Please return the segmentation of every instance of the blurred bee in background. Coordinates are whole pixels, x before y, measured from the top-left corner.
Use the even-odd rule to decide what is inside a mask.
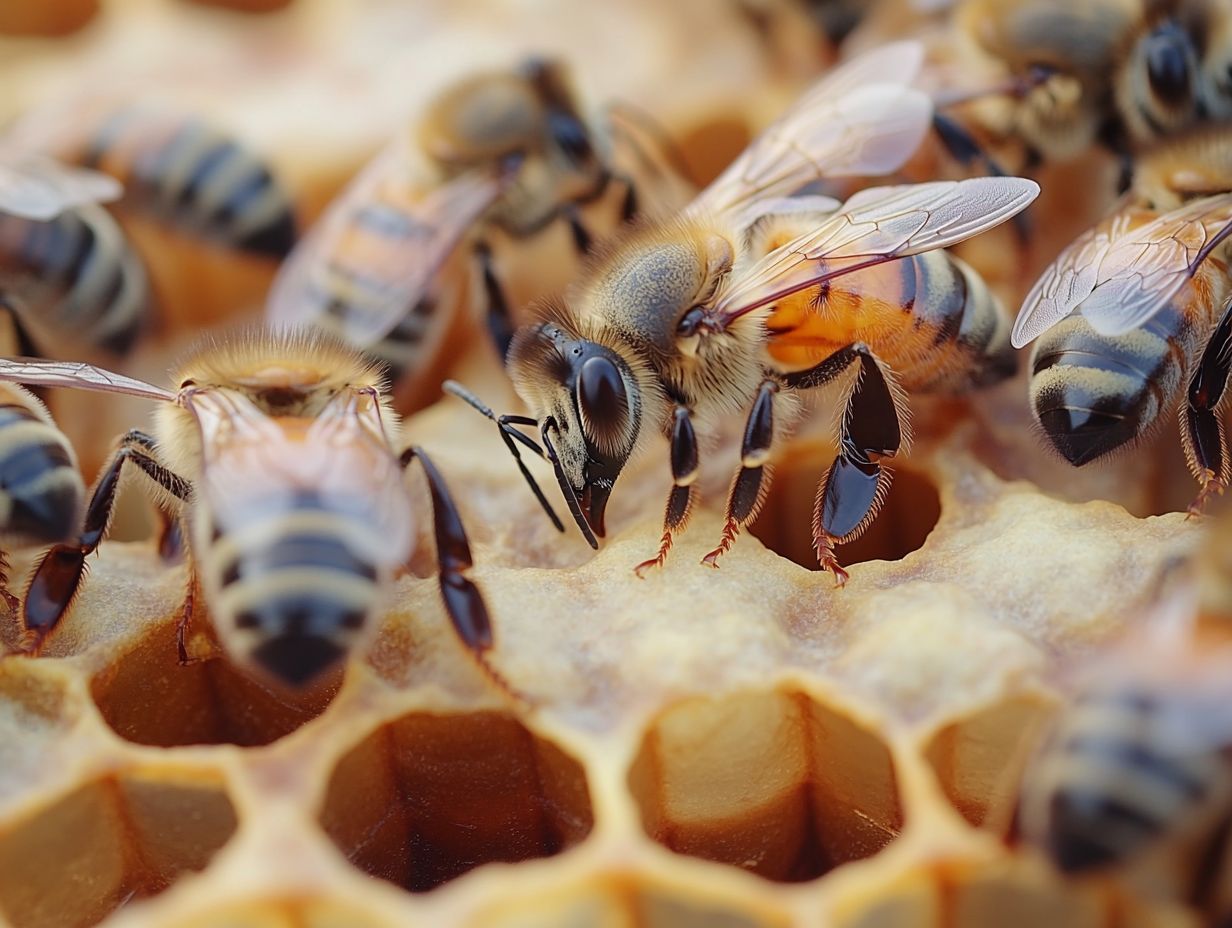
[[[126,464],[136,465],[162,505],[182,512],[193,570],[179,637],[181,661],[188,660],[184,637],[199,579],[217,633],[228,652],[291,688],[308,685],[341,660],[370,628],[393,578],[411,555],[416,513],[403,473],[413,460],[421,461],[431,491],[441,594],[456,632],[486,671],[485,654],[492,644],[491,624],[480,592],[464,574],[472,559],[460,518],[437,469],[418,447],[401,448],[398,416],[389,408],[376,368],[349,348],[319,335],[255,332],[205,344],[179,367],[174,392],[81,363],[0,358],[0,380],[134,395],[160,401],[154,437],[136,429],[127,432],[96,482],[76,539],[48,550],[33,572],[23,607],[26,647],[35,653],[65,615],[84,577],[85,561],[105,537]]]
[[[1150,866],[1155,885],[1162,869],[1152,855],[1196,844],[1196,864],[1178,890],[1183,900],[1223,920],[1232,917],[1232,671],[1232,561],[1228,519],[1222,519],[1184,568],[1185,578],[1171,577],[1143,624],[1086,669],[1023,778],[1018,831],[1027,842],[1042,849],[1066,875],[1112,872],[1132,882],[1134,865]]]
[[[575,255],[586,255],[596,242],[652,205],[670,210],[684,201],[675,169],[653,150],[662,140],[629,108],[611,107],[603,127],[610,136],[601,140],[580,114],[561,64],[535,58],[517,70],[475,75],[442,92],[413,131],[403,133],[337,198],[283,267],[271,293],[267,319],[276,326],[311,324],[339,335],[391,368],[400,394],[414,391],[417,378],[424,378],[462,300],[458,276],[445,270],[452,257],[473,258],[489,329],[503,360],[514,330],[514,305],[504,285],[495,240],[502,236],[512,247],[507,259],[511,265],[519,247],[560,222],[567,224]],[[539,296],[565,283],[578,265],[573,259],[543,270],[535,284]],[[627,153],[655,195],[644,200],[615,162]],[[613,215],[583,215],[582,209],[615,188],[620,198]]]
[[[236,139],[197,118],[175,110],[144,105],[93,104],[75,99],[61,106],[47,105],[31,113],[11,129],[10,135],[25,148],[45,152],[62,161],[101,171],[123,182],[126,193],[123,206],[147,213],[176,229],[229,250],[280,260],[290,252],[298,235],[292,200],[264,158]]]
[[[70,346],[124,354],[134,343],[148,317],[149,293],[144,267],[111,215],[98,204],[118,199],[123,187],[104,173],[64,165],[6,142],[0,157],[0,301],[6,311],[7,331],[0,335],[4,353],[49,353]]]
[[[1188,463],[1201,489],[1190,510],[1195,513],[1227,486],[1232,466],[1219,410],[1232,362],[1232,287],[1229,282],[1227,235],[1232,231],[1232,126],[1207,127],[1170,142],[1139,160],[1133,187],[1117,211],[1069,245],[1040,278],[1024,300],[1011,337],[1016,348],[1036,341],[1031,360],[1030,400],[1033,414],[1052,446],[1075,466],[1082,466],[1141,439],[1173,407],[1182,384],[1187,385],[1180,409],[1181,438]]]
[[[533,416],[499,419],[507,447],[517,455],[515,425],[535,425],[573,518],[592,547],[604,533],[604,513],[611,490],[628,460],[659,429],[670,438],[672,481],[660,550],[637,571],[663,563],[692,506],[700,456],[695,420],[705,431],[752,400],[721,542],[703,561],[714,567],[764,498],[775,431],[775,396],[780,390],[812,388],[849,376],[838,455],[820,483],[814,517],[814,540],[820,563],[844,581],[833,546],[858,536],[874,517],[888,489],[889,473],[881,464],[904,445],[904,402],[899,385],[911,389],[957,389],[1003,377],[1013,369],[1007,343],[1008,325],[990,294],[970,269],[934,251],[993,227],[1026,207],[1039,190],[1031,180],[991,178],[864,190],[841,205],[825,197],[789,196],[816,179],[894,171],[913,153],[929,128],[933,108],[927,96],[910,86],[923,60],[918,43],[898,43],[867,53],[825,76],[675,219],[637,228],[600,252],[565,300],[546,304],[542,320],[519,331],[510,350],[509,374]],[[462,388],[450,388],[486,413]],[[902,258],[882,271],[870,268]]]
[[[959,118],[987,141],[1002,163],[1026,168],[1039,159],[1062,160],[1073,158],[1101,141],[1124,159],[1127,183],[1132,153],[1166,136],[1227,112],[1232,105],[1226,73],[1217,76],[1232,54],[1232,45],[1227,44],[1230,6],[1221,0],[1075,0],[1066,4],[1047,0],[965,0],[956,10],[951,52],[962,60],[989,58],[1018,80],[1020,88],[1011,94],[979,96],[961,110]]]

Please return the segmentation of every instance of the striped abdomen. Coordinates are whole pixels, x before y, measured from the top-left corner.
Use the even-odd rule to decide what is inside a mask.
[[[768,320],[771,356],[780,363],[795,368],[810,366],[853,342],[864,342],[892,369],[903,386],[915,391],[954,390],[991,383],[1013,374],[1015,364],[1009,341],[1009,324],[997,301],[981,278],[965,263],[942,251],[934,251],[837,278],[799,298],[778,304]]]
[[[310,299],[325,309],[317,318],[317,326],[346,341],[344,322],[350,315],[373,315],[372,307],[384,305],[398,285],[387,276],[402,272],[404,260],[382,260],[382,255],[400,256],[406,252],[406,241],[425,234],[411,207],[391,192],[389,200],[382,200],[379,189],[375,197],[350,211],[347,233],[333,253],[309,267],[307,286]],[[387,366],[394,383],[425,370],[447,330],[460,296],[460,282],[445,268],[423,294],[405,306],[397,325],[378,341],[364,348],[366,354]]]
[[[84,486],[76,465],[75,457],[66,437],[48,420],[26,405],[32,398],[8,394],[13,388],[6,385],[0,391],[0,533],[36,543],[46,544],[64,541],[78,531],[84,498]]]
[[[1203,822],[1227,796],[1228,762],[1216,744],[1205,750],[1175,748],[1186,741],[1182,733],[1167,731],[1179,716],[1175,706],[1171,714],[1162,712],[1162,701],[1176,696],[1128,686],[1106,687],[1086,694],[1067,712],[1044,753],[1027,778],[1023,798],[1023,822],[1029,838],[1041,844],[1062,871],[1074,873],[1119,865],[1174,835],[1183,834]]]
[[[1032,354],[1029,393],[1033,414],[1056,449],[1073,465],[1084,465],[1144,435],[1172,405],[1184,373],[1185,358],[1193,355],[1197,347],[1194,327],[1177,305],[1171,305],[1134,331],[1115,337],[1099,335],[1079,313],[1063,320],[1039,338]]]
[[[33,329],[36,341],[70,339],[123,355],[133,346],[149,313],[149,288],[144,267],[110,214],[98,206],[85,206],[63,213],[51,221],[36,221],[0,214],[0,298],[13,304],[20,318]]]
[[[342,658],[363,628],[378,603],[388,576],[377,565],[371,527],[362,517],[362,506],[350,511],[310,490],[253,502],[225,532],[214,531],[198,564],[208,587],[217,592],[217,600],[211,604],[218,617],[238,631],[251,660],[289,685],[304,685]]]
[[[228,247],[277,258],[285,257],[295,244],[297,229],[291,199],[260,157],[235,140],[195,119],[177,118],[131,106],[109,115],[76,151],[56,150],[55,155],[111,174],[123,182],[135,201],[191,232],[217,241]]]

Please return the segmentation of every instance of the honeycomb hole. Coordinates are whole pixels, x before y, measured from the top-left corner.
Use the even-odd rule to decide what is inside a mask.
[[[1020,779],[1031,750],[1050,713],[1050,707],[1041,700],[1023,697],[1006,700],[943,728],[928,741],[924,752],[950,802],[969,823],[1004,835],[1008,834],[1013,822]]]
[[[795,882],[816,878],[845,862],[874,855],[901,831],[902,817],[890,751],[876,736],[836,711],[799,692],[777,690],[682,702],[663,713],[645,736],[628,777],[647,834],[673,851],[736,866],[776,881]]]
[[[771,486],[761,510],[749,530],[774,552],[810,570],[820,570],[813,547],[811,518],[817,486],[834,457],[834,449],[824,442],[804,443],[775,466]],[[921,548],[937,523],[941,513],[940,497],[934,481],[922,472],[895,464],[893,468],[893,481],[884,505],[874,521],[858,539],[838,547],[839,561],[846,566],[875,560],[896,561]]]
[[[183,873],[202,870],[236,830],[235,811],[220,781],[200,776],[177,779],[163,772],[113,775],[85,784],[50,806],[14,823],[0,834],[0,910],[14,928],[79,928],[95,924],[132,899],[153,896],[168,888]]]
[[[174,621],[154,628],[131,650],[120,655],[91,679],[91,693],[105,721],[120,736],[135,743],[166,747],[200,744],[264,745],[284,736],[321,713],[338,691],[340,671],[305,692],[274,691],[232,662],[221,649],[216,656],[182,665],[178,661]]]
[[[353,864],[370,874],[416,892],[426,892],[487,862],[510,862],[552,856],[579,843],[591,830],[593,818],[585,775],[578,762],[551,743],[540,738],[505,713],[492,712],[445,715],[411,713],[383,726],[342,757],[331,777],[320,819],[325,831]]]

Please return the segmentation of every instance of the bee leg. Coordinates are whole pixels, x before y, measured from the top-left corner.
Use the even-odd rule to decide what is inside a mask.
[[[839,452],[819,484],[813,515],[814,545],[821,568],[834,572],[837,586],[844,585],[849,576],[838,563],[834,549],[835,545],[853,540],[865,530],[879,511],[890,484],[891,473],[880,464],[881,459],[894,456],[902,445],[902,414],[886,372],[868,347],[858,343],[840,350],[813,369],[786,379],[791,386],[817,385],[831,379],[852,362],[860,365],[856,380],[847,399],[842,419]]]
[[[516,330],[505,292],[495,268],[490,244],[481,239],[474,246],[473,255],[478,265],[485,303],[485,317],[489,333],[497,350],[501,363],[504,364],[512,340]]]
[[[731,547],[740,529],[754,517],[764,498],[768,475],[766,467],[774,435],[773,408],[774,397],[779,389],[779,382],[768,378],[761,385],[747,420],[741,448],[741,467],[734,480],[729,493],[725,523],[719,545],[703,557],[701,564],[716,568],[718,559]]]
[[[23,611],[23,648],[35,654],[67,611],[78,590],[85,571],[85,559],[97,549],[108,529],[125,463],[130,460],[167,492],[182,501],[187,499],[191,490],[190,484],[157,461],[151,454],[154,444],[153,438],[137,429],[127,433],[95,484],[85,515],[82,529],[75,544],[60,544],[51,548],[40,560],[28,586]]]
[[[644,577],[646,570],[663,565],[672,546],[674,535],[687,525],[693,501],[693,487],[698,475],[699,461],[698,447],[689,411],[686,407],[677,405],[674,412],[671,440],[671,464],[674,485],[669,495],[665,513],[664,530],[656,556],[637,565],[634,570],[639,577]]]
[[[579,210],[575,204],[570,203],[562,207],[561,211],[569,225],[576,252],[581,256],[589,255],[594,243],[593,236],[581,220]]]
[[[493,638],[489,614],[478,588],[463,573],[473,565],[469,543],[457,508],[441,475],[432,461],[420,447],[412,446],[401,454],[400,463],[405,470],[417,458],[427,479],[432,501],[434,532],[438,564],[438,580],[445,606],[456,632],[465,645],[478,656],[492,647]]]
[[[1228,485],[1231,467],[1223,423],[1216,414],[1216,409],[1224,394],[1232,362],[1232,299],[1225,306],[1223,314],[1206,346],[1188,385],[1187,400],[1182,413],[1182,442],[1190,469],[1202,487],[1188,510],[1190,517],[1199,515],[1212,497],[1220,495]]]
[[[502,440],[514,459],[520,472],[542,508],[558,531],[563,533],[565,528],[525,463],[517,447],[517,443],[523,444],[539,457],[546,459],[545,451],[533,440],[512,426],[519,425],[538,426],[537,421],[529,417],[513,415],[497,415],[472,392],[456,381],[448,380],[443,385],[443,391],[461,399],[482,415],[497,424]]]
[[[487,655],[494,642],[489,613],[480,591],[463,573],[473,565],[470,547],[460,515],[441,474],[422,448],[413,445],[401,454],[400,463],[405,470],[413,460],[418,460],[427,479],[432,500],[434,532],[438,563],[438,581],[445,606],[455,631],[480,668],[497,687],[508,695],[521,701],[526,701],[491,664]]]

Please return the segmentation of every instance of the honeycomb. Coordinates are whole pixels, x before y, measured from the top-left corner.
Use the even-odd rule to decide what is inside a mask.
[[[1183,516],[1187,476],[1169,437],[1093,472],[1069,470],[1045,455],[1029,430],[1021,379],[969,400],[913,398],[916,440],[874,529],[840,552],[852,575],[843,591],[811,559],[808,519],[815,483],[834,452],[824,395],[777,460],[777,479],[763,512],[715,573],[697,562],[719,536],[724,492],[738,456],[734,432],[703,462],[703,502],[664,570],[638,581],[631,567],[656,550],[670,474],[665,443],[629,467],[610,503],[608,541],[598,553],[548,525],[485,421],[448,399],[411,417],[406,431],[432,452],[463,510],[498,640],[490,662],[509,687],[496,687],[451,632],[437,593],[428,525],[368,649],[307,693],[273,691],[230,662],[205,621],[194,620],[190,665],[178,665],[174,638],[187,572],[161,562],[149,540],[103,544],[78,603],[39,657],[0,659],[0,918],[15,928],[369,928],[704,928],[977,928],[981,926],[1193,926],[1198,916],[1172,901],[1108,880],[1066,881],[1012,840],[1018,779],[1035,736],[1064,697],[1055,670],[1119,635],[1170,565],[1196,548],[1202,528]],[[164,76],[192,99],[200,71],[229,61],[228,37],[286,34],[293,75],[268,74],[242,99],[214,87],[209,105],[284,161],[310,216],[393,125],[398,77],[418,95],[469,66],[534,47],[592,57],[590,93],[655,93],[657,114],[678,130],[698,177],[713,173],[787,95],[786,78],[735,14],[708,3],[589,5],[586,29],[568,3],[530,22],[521,3],[350,4],[302,0],[259,21],[168,0],[112,3],[70,50],[51,45],[11,62],[13,110],[90,73],[127,60],[133,82]],[[168,315],[133,367],[153,378],[194,328],[258,311],[236,297],[272,272],[171,240],[145,246],[175,262],[159,291]],[[87,451],[145,414],[137,403],[63,405],[64,422]],[[315,118],[279,101],[339,103],[343,78],[369,89],[367,123],[343,111],[341,129],[306,156]],[[491,356],[477,349],[459,356],[452,372],[502,409],[514,401]],[[704,14],[716,37],[696,54],[726,63],[713,83],[676,78],[691,25]],[[16,646],[18,618],[2,616],[0,643]],[[632,61],[615,52],[618,39],[642,50]],[[378,63],[360,70],[355,56],[366,47]],[[35,552],[16,557],[17,577]]]

